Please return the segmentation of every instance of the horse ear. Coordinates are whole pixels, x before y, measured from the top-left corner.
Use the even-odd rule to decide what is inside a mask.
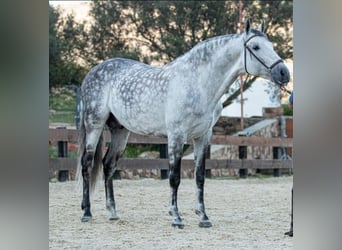
[[[251,19],[249,18],[247,18],[246,22],[245,20],[244,29],[247,34],[248,33],[251,27]]]
[[[264,33],[265,28],[265,24],[264,20],[262,20],[260,26],[259,24],[258,30],[259,30]]]

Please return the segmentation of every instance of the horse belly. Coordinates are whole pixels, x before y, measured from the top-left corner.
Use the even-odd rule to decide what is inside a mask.
[[[114,100],[111,106],[111,111],[118,121],[127,129],[135,133],[145,135],[166,136],[166,130],[164,114],[162,110],[163,105],[160,102],[159,106],[155,104],[145,105],[140,105],[144,103],[136,103],[136,105],[128,105]]]
[[[166,132],[165,124],[161,118],[160,117],[156,117],[150,114],[149,115],[143,114],[138,114],[135,118],[131,119],[126,119],[125,121],[126,125],[125,127],[129,130],[135,133],[145,135],[149,135],[160,136],[164,137],[167,133]]]

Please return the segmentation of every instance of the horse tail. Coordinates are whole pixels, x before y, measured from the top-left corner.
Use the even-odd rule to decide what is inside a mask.
[[[80,116],[80,124],[78,142],[79,148],[78,148],[77,167],[76,175],[77,185],[77,190],[80,192],[82,189],[82,179],[82,157],[85,151],[85,145],[86,137],[84,121],[83,115],[84,111],[82,109]]]
[[[78,150],[77,167],[76,175],[77,185],[77,189],[80,193],[81,192],[83,184],[82,169],[82,157],[85,152],[86,142],[86,132],[84,122],[84,112],[82,109],[80,120],[79,136],[78,141],[79,146]],[[93,163],[93,165],[91,169],[90,178],[90,194],[92,194],[95,188],[98,179],[100,179],[102,171],[102,166],[103,146],[104,142],[103,137],[103,132],[102,132],[96,147]]]
[[[84,122],[83,114],[83,110],[81,113],[80,125],[78,137],[78,143],[77,162],[76,178],[77,182],[77,190],[80,192],[82,189],[82,157],[85,150],[85,142],[86,138]]]

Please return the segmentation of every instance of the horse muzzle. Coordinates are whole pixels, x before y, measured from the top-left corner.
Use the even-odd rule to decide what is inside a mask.
[[[290,74],[289,70],[285,64],[284,63],[280,63],[276,65],[271,69],[271,70],[272,81],[280,85],[286,85],[290,80]]]

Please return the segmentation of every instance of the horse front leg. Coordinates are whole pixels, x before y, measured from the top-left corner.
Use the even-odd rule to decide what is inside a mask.
[[[205,170],[205,160],[208,147],[208,137],[210,137],[210,133],[208,135],[195,140],[194,141],[195,166],[195,174],[197,190],[197,201],[195,211],[200,217],[199,227],[203,227],[207,228],[212,226],[212,224],[209,219],[205,212],[204,197]]]
[[[169,156],[169,181],[171,189],[171,195],[170,202],[169,213],[172,217],[172,226],[182,229],[184,228],[184,223],[180,215],[178,210],[177,199],[178,188],[180,184],[181,178],[181,160],[183,148],[183,143],[181,143],[169,142],[168,150]]]

